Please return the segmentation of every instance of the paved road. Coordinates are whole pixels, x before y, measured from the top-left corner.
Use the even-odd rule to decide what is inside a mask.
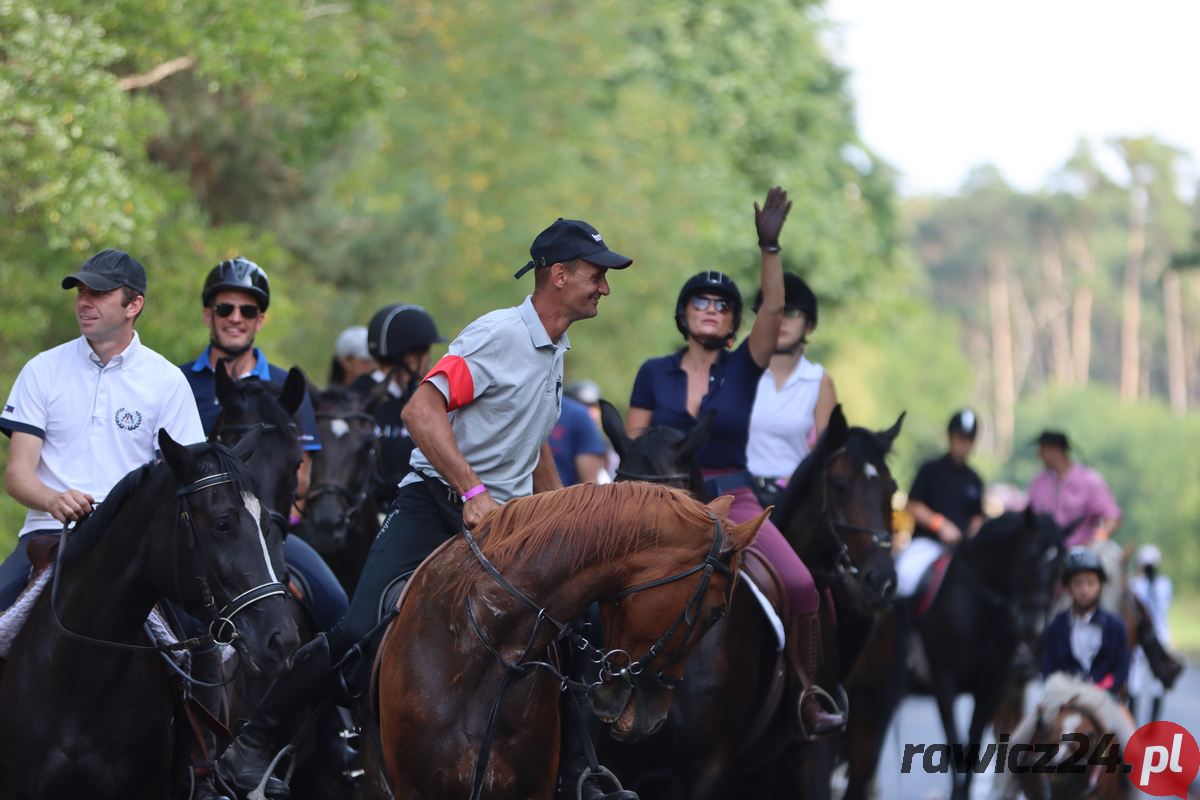
[[[925,774],[918,765],[908,774],[901,774],[903,743],[936,743],[944,740],[935,704],[932,698],[917,697],[906,700],[888,734],[878,774],[879,800],[933,800],[948,796],[949,776]],[[1182,725],[1200,739],[1200,665],[1192,658],[1176,689],[1167,697],[1163,717]],[[995,775],[987,773],[975,777],[971,800],[983,800],[991,797]],[[970,716],[970,699],[961,697],[956,710],[960,729],[964,731]],[[1036,698],[1030,697],[1027,701],[1032,704]],[[1200,781],[1194,788],[1200,790]]]

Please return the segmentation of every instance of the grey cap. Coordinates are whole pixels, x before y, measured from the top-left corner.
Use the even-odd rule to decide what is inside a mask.
[[[75,273],[64,278],[61,283],[63,289],[71,289],[81,283],[96,291],[106,292],[122,286],[128,286],[139,294],[145,295],[147,288],[147,279],[145,270],[142,264],[123,251],[112,249],[108,249],[94,255]]]
[[[335,353],[338,358],[353,357],[363,359],[373,358],[368,350],[368,331],[366,326],[359,326],[352,326],[343,330],[336,340]]]

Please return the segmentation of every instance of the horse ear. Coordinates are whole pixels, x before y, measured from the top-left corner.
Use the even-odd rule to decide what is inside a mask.
[[[711,409],[702,415],[694,427],[679,443],[677,447],[677,455],[682,458],[688,458],[707,442],[716,413],[715,409]]]
[[[236,380],[229,375],[227,368],[227,359],[218,359],[215,370],[215,388],[218,401],[224,409],[237,401]]]
[[[768,508],[755,517],[742,523],[729,526],[726,531],[731,541],[731,547],[725,550],[742,551],[752,544],[761,526],[767,519],[772,509]]]
[[[731,495],[722,495],[708,503],[706,507],[719,517],[723,518],[727,518],[735,497]]]
[[[602,428],[612,444],[615,451],[620,459],[624,460],[631,446],[632,442],[625,429],[623,420],[618,409],[602,397],[599,401]]]
[[[244,435],[235,443],[232,449],[234,454],[244,462],[248,462],[255,451],[260,441],[263,428],[263,424],[256,424]]]
[[[901,430],[903,422],[906,416],[907,411],[902,411],[899,416],[895,424],[888,430],[876,433],[877,440],[883,449],[885,453],[890,452],[895,440],[898,436]]]
[[[191,452],[184,446],[174,441],[167,432],[165,428],[160,428],[157,436],[159,448],[163,458],[176,476],[185,479],[195,472],[195,459]]]
[[[823,444],[837,448],[844,444],[848,435],[849,426],[843,411],[842,404],[837,404],[831,414],[829,423],[822,434]]]
[[[299,409],[306,395],[307,389],[307,379],[302,371],[297,367],[293,366],[289,371],[280,396],[280,402],[284,409],[292,416]]]

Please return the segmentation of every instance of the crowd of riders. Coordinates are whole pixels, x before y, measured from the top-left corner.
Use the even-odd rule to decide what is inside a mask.
[[[295,535],[286,538],[287,563],[311,589],[321,634],[297,651],[291,670],[277,679],[216,767],[224,783],[246,793],[257,785],[294,722],[294,708],[338,689],[334,666],[373,628],[381,594],[441,544],[506,501],[578,482],[607,482],[616,474],[614,458],[599,431],[599,388],[589,380],[563,384],[568,326],[592,318],[632,260],[611,250],[599,232],[583,220],[559,219],[536,236],[518,279],[533,271],[534,287],[521,305],[489,312],[462,329],[435,364],[430,350],[446,341],[430,313],[415,303],[390,304],[337,337],[328,381],[365,399],[378,434],[378,492],[386,513],[353,596],[346,595],[316,552]],[[134,324],[152,297],[145,267],[127,253],[106,249],[60,282],[72,291],[80,337],[34,356],[17,376],[0,417],[0,430],[12,438],[4,481],[8,494],[30,510],[19,533],[58,532],[89,514],[123,474],[157,457],[154,433],[162,427],[184,445],[209,438],[221,416],[215,373],[281,388],[288,372],[270,361],[254,342],[267,320],[272,288],[265,269],[243,256],[220,262],[197,284],[207,343],[195,359],[173,366],[139,340]],[[657,425],[688,431],[707,418],[711,434],[696,453],[709,495],[732,495],[731,522],[746,521],[780,498],[789,478],[823,432],[838,401],[833,379],[806,351],[818,325],[818,297],[801,276],[783,270],[781,235],[791,204],[777,187],[754,210],[755,239],[745,238],[760,256],[760,285],[749,305],[736,281],[723,272],[705,269],[684,281],[672,309],[684,347],[643,362],[634,380],[625,427],[632,438]],[[1062,525],[1074,524],[1063,571],[1066,605],[1045,630],[1044,670],[1073,672],[1113,692],[1123,689],[1131,665],[1119,620],[1101,602],[1102,589],[1120,570],[1120,551],[1111,541],[1122,515],[1102,476],[1074,460],[1067,435],[1047,430],[1036,441],[1045,470],[1029,486],[1029,504]],[[978,531],[984,519],[984,483],[968,463],[979,429],[976,414],[964,408],[949,421],[947,452],[921,467],[906,498],[916,533],[898,564],[899,594],[912,594],[932,561]],[[811,678],[817,674],[820,600],[808,568],[769,521],[755,543],[784,580],[792,615],[785,623],[789,705],[804,736],[818,737],[843,728],[845,717]],[[321,447],[312,400],[306,396],[293,416],[301,448],[293,521],[301,513],[314,455]],[[1142,550],[1139,594],[1161,615],[1170,599],[1155,550]],[[12,604],[28,579],[30,565],[20,543],[0,566],[0,611]],[[564,723],[563,780],[571,787],[587,767],[577,725]],[[198,678],[214,683],[219,664],[203,655],[192,664]],[[608,792],[586,780],[583,798],[636,798],[627,790]],[[286,797],[287,787],[272,777],[266,796]],[[216,784],[205,784],[196,796],[222,797]]]

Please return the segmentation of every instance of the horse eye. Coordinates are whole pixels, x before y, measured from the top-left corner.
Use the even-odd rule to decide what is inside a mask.
[[[214,522],[213,529],[220,533],[229,533],[231,530],[231,525],[227,517],[221,517]]]

